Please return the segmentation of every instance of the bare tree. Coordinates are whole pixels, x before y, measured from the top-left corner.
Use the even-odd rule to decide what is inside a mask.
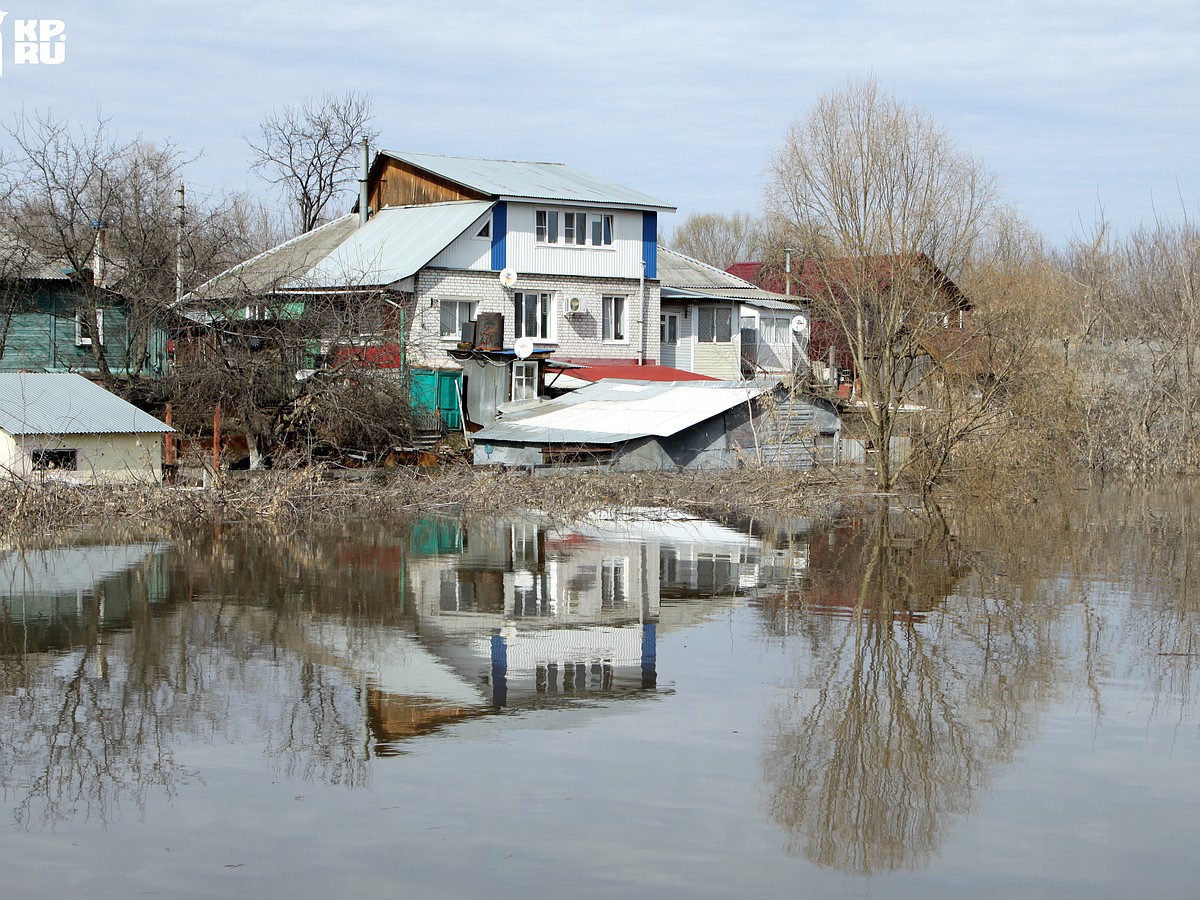
[[[972,306],[952,280],[966,268],[1000,209],[995,179],[974,156],[958,148],[928,114],[896,100],[870,78],[823,95],[808,116],[789,127],[783,147],[772,159],[766,199],[769,214],[800,243],[803,284],[816,318],[822,321],[850,362],[867,443],[876,453],[877,484],[890,491],[908,463],[893,441],[914,421],[907,413],[945,368],[946,356],[964,357],[965,342],[947,343],[942,332],[963,322],[961,314]]]
[[[354,177],[359,158],[356,151],[364,139],[372,141],[377,133],[369,128],[373,115],[370,97],[355,91],[338,96],[326,93],[320,99],[308,98],[297,106],[286,105],[273,111],[261,121],[258,140],[246,139],[251,151],[251,163],[267,182],[277,186],[294,208],[299,232],[309,232],[321,222],[324,211]]]
[[[766,228],[762,219],[745,211],[731,214],[709,213],[695,213],[690,215],[676,228],[670,243],[671,249],[724,270],[735,263],[757,260],[761,256],[764,246]]]

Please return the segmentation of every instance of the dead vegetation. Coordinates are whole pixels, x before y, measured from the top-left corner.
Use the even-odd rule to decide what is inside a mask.
[[[870,502],[869,486],[857,474],[746,469],[698,474],[636,473],[572,473],[536,475],[524,471],[454,467],[430,471],[416,469],[354,473],[354,477],[338,477],[323,468],[224,474],[205,485],[117,486],[82,486],[53,481],[0,484],[0,540],[11,542],[41,541],[86,528],[119,525],[167,536],[202,525],[243,524],[294,526],[359,519],[381,521],[405,519],[426,512],[491,514],[533,508],[556,518],[577,518],[600,510],[631,507],[668,507],[705,515],[801,515],[825,520],[860,509]]]

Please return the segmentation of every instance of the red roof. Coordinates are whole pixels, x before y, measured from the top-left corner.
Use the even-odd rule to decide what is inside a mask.
[[[661,382],[701,380],[718,380],[706,375],[655,364],[642,365],[624,364],[591,365],[567,368],[547,364],[547,373],[560,372],[588,382],[595,382],[605,378]]]

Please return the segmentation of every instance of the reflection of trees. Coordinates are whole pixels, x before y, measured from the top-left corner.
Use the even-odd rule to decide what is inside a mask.
[[[858,873],[917,867],[936,851],[949,817],[969,811],[994,765],[1008,759],[1030,729],[1030,707],[1046,684],[1056,656],[1046,614],[1016,592],[979,599],[949,594],[966,574],[963,552],[944,527],[913,531],[912,522],[880,516],[842,531],[811,555],[804,616],[782,617],[778,609],[767,614],[808,635],[812,647],[811,668],[792,698],[777,709],[764,765],[770,814],[789,834],[789,848],[821,865]]]

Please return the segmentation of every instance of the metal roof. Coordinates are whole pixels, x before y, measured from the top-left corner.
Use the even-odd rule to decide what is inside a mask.
[[[666,210],[674,210],[672,206],[641,192],[585,173],[560,163],[499,160],[392,151],[380,151],[384,155],[419,168],[464,187],[498,199],[544,200],[587,203]]]
[[[311,287],[324,288],[363,285],[384,286],[413,275],[490,210],[493,205],[492,201],[460,201],[413,206],[385,208],[374,214],[366,224],[358,228],[307,272],[286,286],[293,289]]]
[[[615,379],[605,379],[520,413],[508,415],[473,434],[474,442],[499,441],[580,444],[613,444],[648,436],[671,436],[746,402],[774,387],[774,383],[728,382],[643,382]]]
[[[167,433],[173,431],[171,427],[78,374],[46,373],[0,373],[0,428],[14,435]]]
[[[796,309],[799,299],[765,290],[746,280],[673,250],[660,247],[657,254],[657,275],[660,280],[662,299],[710,299],[741,302],[769,309]]]
[[[184,297],[183,303],[206,300],[260,296],[278,290],[284,285],[302,276],[334,250],[359,227],[359,217],[357,213],[346,215],[313,230],[295,237],[239,264],[214,277]]]
[[[374,214],[365,224],[360,224],[358,214],[348,214],[324,226],[287,241],[220,274],[184,298],[184,302],[259,296],[275,292],[387,286],[417,272],[491,208],[492,201],[462,201],[386,208]]]

